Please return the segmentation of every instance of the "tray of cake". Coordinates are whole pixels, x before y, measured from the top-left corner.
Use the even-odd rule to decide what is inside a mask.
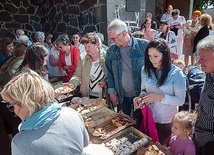
[[[117,114],[117,113],[110,109],[106,107],[102,107],[98,109],[90,112],[88,113],[83,114],[82,116],[84,120],[85,124],[87,127],[94,123],[96,123],[96,121],[102,121],[102,120],[104,121],[106,117]]]
[[[92,135],[91,140],[94,143],[98,143],[103,141],[101,140],[104,140],[110,137],[120,131],[128,127],[129,126],[134,125],[136,122],[129,117],[129,116],[125,114],[121,111],[118,113],[116,113],[106,117],[106,118],[99,121],[97,121],[90,125],[88,128],[89,133]]]
[[[137,155],[174,155],[168,150],[170,149],[167,149],[163,146],[162,146],[159,144],[154,143],[156,142],[150,141],[149,144],[145,145],[147,146],[141,147],[139,148],[136,154]]]
[[[135,154],[138,149],[148,144],[151,140],[151,138],[147,136],[135,128],[131,126],[119,132],[107,139],[102,142],[106,145],[104,146],[108,147],[115,155],[126,155]]]
[[[76,97],[71,100],[71,104],[72,105],[68,106],[76,110],[82,115],[93,111],[102,107],[106,107],[107,106],[106,101],[105,99],[101,98],[94,99],[84,98],[85,99]]]

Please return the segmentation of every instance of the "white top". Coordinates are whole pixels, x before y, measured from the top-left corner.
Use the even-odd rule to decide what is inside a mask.
[[[69,52],[69,55],[65,55],[65,60],[66,66],[71,66],[72,65],[71,58],[71,52]]]
[[[183,28],[184,33],[188,34],[192,33],[190,32],[192,31],[197,33],[201,27],[199,21],[197,23],[193,24],[192,21],[193,20],[187,20],[186,24],[184,26],[184,30]]]
[[[176,20],[172,17],[169,18],[169,22],[170,26],[177,25],[177,24],[181,24],[182,25],[186,23],[186,21],[184,17],[182,16],[178,16],[178,18]],[[183,29],[179,29],[178,32],[177,38],[178,37],[182,37],[183,31]]]
[[[88,146],[84,148],[84,152],[83,155],[101,155],[99,154],[106,155],[114,155],[112,151],[103,145],[101,144],[89,144]]]
[[[79,47],[80,53],[80,54],[84,52],[85,52],[85,46],[83,44],[79,44],[78,49]]]
[[[93,62],[92,63],[90,74],[89,89],[89,95],[95,96],[98,97],[102,97],[102,88],[98,86],[99,82],[103,79],[104,79],[105,75],[100,65],[99,64],[99,58],[97,61]]]
[[[55,48],[51,48],[50,53],[50,55],[52,55],[54,59],[54,60],[58,61],[59,59],[59,51],[54,47]],[[52,74],[54,76],[63,76],[59,68],[59,66],[51,66],[53,67]]]

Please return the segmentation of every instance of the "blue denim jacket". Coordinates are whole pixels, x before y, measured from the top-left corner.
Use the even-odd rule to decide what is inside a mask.
[[[117,94],[120,103],[122,103],[123,102],[124,94],[122,83],[122,61],[123,61],[121,56],[119,47],[113,44],[109,48],[106,55],[106,59],[105,61],[107,69],[108,89],[108,93],[111,94]],[[132,37],[132,49],[130,53],[130,57],[132,62],[132,71],[133,81],[129,81],[134,83],[135,93],[137,97],[140,93],[141,79],[141,69],[143,65],[144,67],[144,52],[146,48],[147,44],[147,40],[139,39]]]

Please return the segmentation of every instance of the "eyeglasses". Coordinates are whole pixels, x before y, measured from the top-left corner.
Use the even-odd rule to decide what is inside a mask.
[[[6,106],[10,112],[14,112],[14,105],[18,103],[18,101],[15,102],[10,104],[7,104]]]
[[[115,37],[114,38],[110,38],[111,41],[115,42],[116,40],[124,31],[123,31],[120,33]]]

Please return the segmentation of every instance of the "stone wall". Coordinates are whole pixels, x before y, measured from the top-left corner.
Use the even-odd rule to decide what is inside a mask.
[[[106,33],[106,19],[107,15],[106,6],[106,0],[1,0],[0,5],[0,38],[5,36],[9,33],[15,34],[16,29],[23,29],[28,36],[34,41],[34,35],[36,31],[42,31],[46,33],[66,33],[70,35],[75,31],[79,31],[82,33],[93,31],[98,31],[102,33]]]
[[[43,31],[46,35],[49,33],[66,33],[70,36],[74,31],[78,31],[83,34],[87,32],[95,31],[103,33],[105,37],[105,44],[109,44],[107,37],[107,26],[112,20],[116,18],[115,9],[116,4],[125,6],[120,10],[121,14],[121,19],[125,21],[131,21],[135,20],[134,12],[127,12],[125,8],[126,8],[126,0],[1,0],[0,5],[0,38],[5,37],[8,33],[15,34],[16,29],[22,29],[25,31],[26,35],[30,37],[32,41],[35,41],[34,35],[36,31]],[[139,19],[139,25],[144,21],[146,0],[141,0],[141,9]]]

